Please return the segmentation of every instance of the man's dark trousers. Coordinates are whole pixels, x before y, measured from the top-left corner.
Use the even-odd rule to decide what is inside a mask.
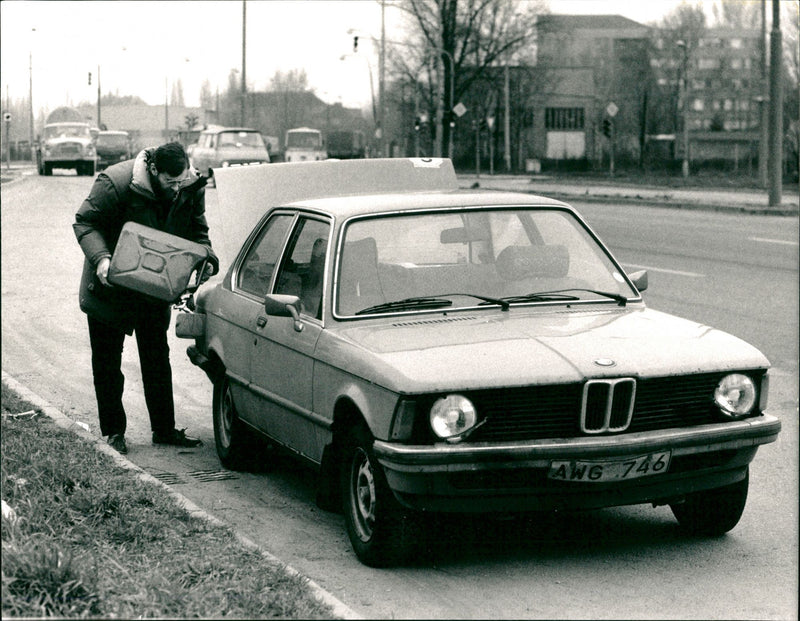
[[[145,398],[153,433],[170,434],[175,424],[171,369],[167,333],[171,317],[169,310],[158,309],[158,312],[142,313],[136,321],[134,331],[137,341]],[[123,330],[88,316],[89,331],[92,354],[92,366],[101,432],[103,436],[126,433],[126,416],[122,402],[124,376],[121,370],[122,352],[126,334]]]

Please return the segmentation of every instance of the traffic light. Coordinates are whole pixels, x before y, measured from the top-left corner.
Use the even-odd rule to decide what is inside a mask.
[[[421,122],[420,117],[416,117],[415,119],[414,126],[415,131],[419,131],[420,130]]]
[[[609,119],[604,119],[603,122],[603,130],[602,128],[603,133],[606,137],[610,137],[611,135],[611,120]]]
[[[358,45],[358,41],[359,37],[358,36],[354,36],[353,39],[353,51],[356,52],[357,52]]]
[[[92,73],[90,72],[88,72],[88,85],[91,85],[92,81]]]

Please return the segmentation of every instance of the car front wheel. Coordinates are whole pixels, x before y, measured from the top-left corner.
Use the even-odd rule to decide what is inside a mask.
[[[244,425],[239,419],[234,402],[228,378],[223,372],[214,384],[213,403],[213,420],[215,443],[218,456],[223,466],[229,469],[236,470],[246,469],[252,460],[252,441],[248,439]]]
[[[417,543],[420,527],[419,516],[401,506],[392,494],[383,471],[372,451],[373,438],[365,426],[359,426],[350,431],[345,443],[341,481],[343,505],[348,535],[356,555],[364,564],[374,567],[390,566],[407,560]]]
[[[749,482],[749,468],[743,479],[736,483],[719,488],[694,493],[687,496],[685,502],[670,505],[671,509],[681,526],[691,533],[700,535],[719,536],[729,531],[736,526],[743,512],[747,498]]]

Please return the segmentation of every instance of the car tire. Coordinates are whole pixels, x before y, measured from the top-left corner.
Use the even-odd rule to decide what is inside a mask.
[[[344,443],[341,478],[343,510],[348,534],[353,548],[360,561],[371,567],[385,567],[395,565],[408,560],[416,545],[421,531],[421,520],[418,514],[401,506],[389,488],[385,475],[372,450],[373,438],[364,425],[358,425],[350,431]]]
[[[243,470],[251,468],[255,456],[253,449],[254,442],[247,437],[247,431],[238,416],[231,391],[229,380],[225,374],[221,373],[214,385],[213,398],[213,422],[216,450],[221,463],[226,468],[233,470]]]
[[[719,488],[692,493],[686,497],[685,502],[672,504],[670,508],[680,524],[684,529],[693,534],[712,536],[720,536],[734,528],[739,521],[745,507],[749,484],[749,468],[743,479],[736,483]]]

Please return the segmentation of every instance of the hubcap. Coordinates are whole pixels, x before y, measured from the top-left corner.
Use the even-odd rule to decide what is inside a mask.
[[[374,475],[366,452],[359,448],[354,456],[352,465],[351,482],[352,499],[355,521],[358,531],[359,537],[366,542],[372,537],[375,521],[375,511],[376,499]]]

